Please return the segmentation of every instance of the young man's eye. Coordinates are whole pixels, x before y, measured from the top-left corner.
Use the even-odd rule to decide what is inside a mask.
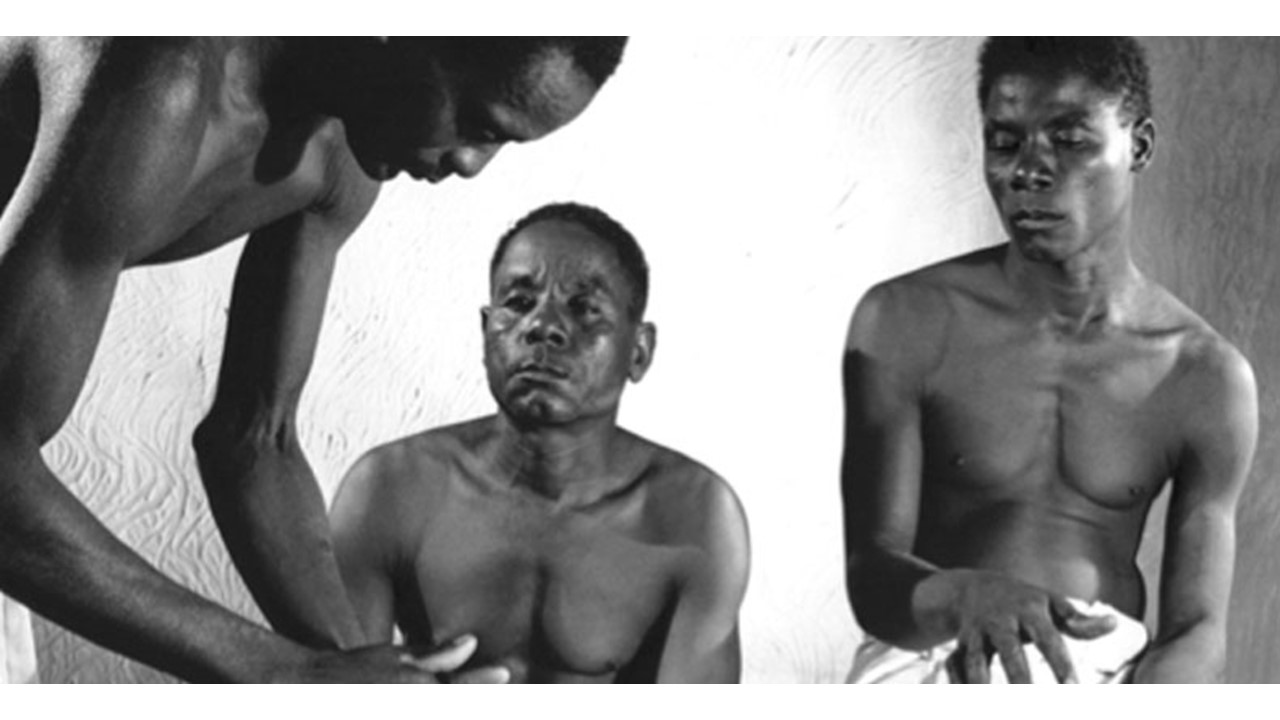
[[[1075,131],[1066,131],[1053,134],[1053,139],[1056,144],[1067,147],[1078,147],[1084,144],[1085,138],[1083,134]]]
[[[1000,131],[996,131],[988,134],[986,140],[987,148],[992,151],[999,152],[1006,152],[1016,150],[1018,146],[1017,138],[1011,133]]]

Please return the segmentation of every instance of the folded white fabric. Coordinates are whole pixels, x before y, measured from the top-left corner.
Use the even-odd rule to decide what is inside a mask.
[[[35,649],[30,614],[26,607],[0,593],[0,683],[33,683],[38,681]]]
[[[1115,630],[1094,640],[1084,640],[1063,636],[1080,684],[1101,684],[1125,682],[1131,674],[1134,662],[1149,642],[1149,635],[1143,623],[1120,612],[1106,603],[1071,600],[1072,605],[1089,616],[1110,615],[1117,619]],[[958,645],[954,640],[923,650],[909,650],[896,647],[867,634],[857,650],[846,683],[950,684],[947,661]],[[1034,645],[1028,644],[1023,647],[1033,683],[1057,683],[1056,678],[1049,664]],[[991,682],[1005,685],[1007,679],[1000,661],[994,657],[991,666]]]

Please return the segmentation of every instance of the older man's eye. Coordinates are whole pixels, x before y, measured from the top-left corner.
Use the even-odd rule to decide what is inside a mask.
[[[600,308],[597,304],[586,298],[581,297],[572,299],[569,304],[570,310],[575,314],[582,317],[592,317],[600,313]]]
[[[517,312],[524,313],[529,311],[534,307],[534,302],[531,297],[524,295],[514,295],[507,298],[502,302],[502,307]]]

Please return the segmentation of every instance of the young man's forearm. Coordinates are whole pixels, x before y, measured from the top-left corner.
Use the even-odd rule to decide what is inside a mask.
[[[1225,642],[1222,628],[1203,621],[1167,639],[1159,640],[1144,653],[1134,672],[1133,683],[1222,683],[1225,664]]]
[[[850,564],[848,586],[859,624],[873,636],[897,646],[910,649],[923,649],[952,639],[944,617],[950,590],[938,577],[939,569],[915,556],[878,549],[869,549],[859,553],[858,559]]]

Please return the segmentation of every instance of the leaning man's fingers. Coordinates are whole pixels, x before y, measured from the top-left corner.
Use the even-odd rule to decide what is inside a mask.
[[[463,635],[443,645],[433,649],[426,656],[407,652],[401,657],[402,661],[413,665],[426,672],[435,673],[449,672],[462,666],[475,651],[477,646],[477,639],[472,635]]]
[[[455,684],[504,684],[510,682],[510,672],[505,666],[492,666],[472,669],[450,676],[449,682]]]

